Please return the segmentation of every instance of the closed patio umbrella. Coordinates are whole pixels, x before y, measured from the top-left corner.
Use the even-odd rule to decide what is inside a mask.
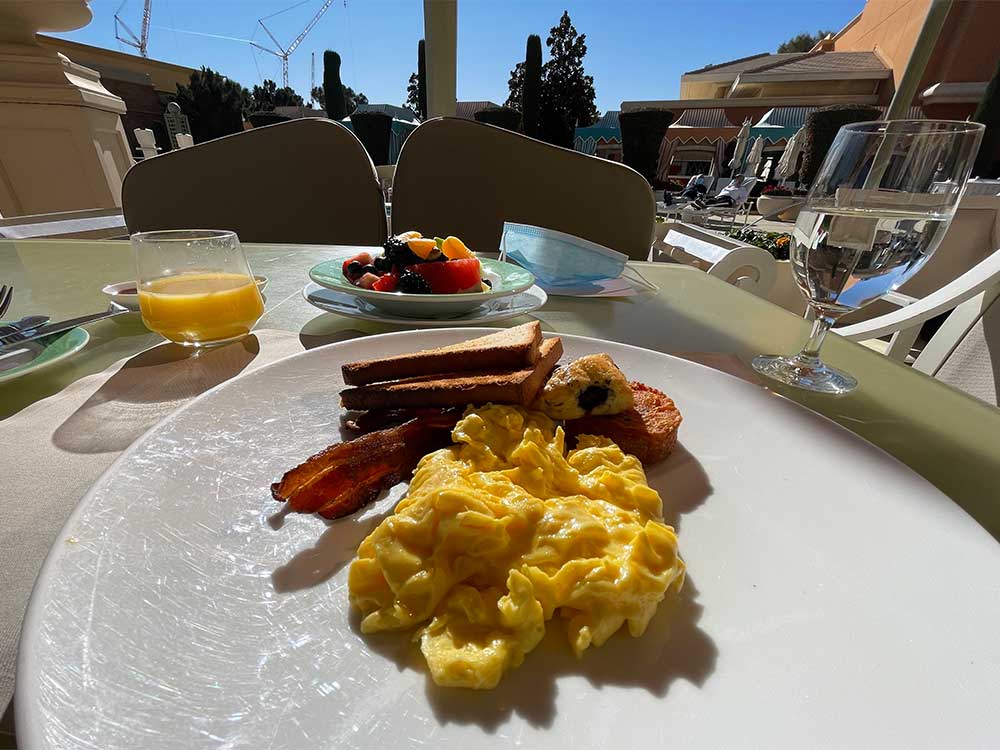
[[[728,166],[734,171],[738,169],[741,163],[749,139],[750,129],[750,123],[748,119],[742,126],[737,136],[736,145],[733,157]]]
[[[656,171],[656,177],[661,183],[669,179],[669,170],[677,148],[678,142],[676,138],[670,138],[665,134],[660,145]]]
[[[799,128],[788,141],[777,166],[776,177],[786,177],[794,173],[798,157],[801,152],[804,128]]]
[[[749,175],[756,176],[760,168],[760,164],[762,159],[764,144],[764,138],[759,135],[752,144],[747,162],[747,166],[744,172]]]
[[[721,176],[722,171],[726,145],[724,139],[718,138],[715,144],[715,150],[712,167],[712,176],[717,178]]]

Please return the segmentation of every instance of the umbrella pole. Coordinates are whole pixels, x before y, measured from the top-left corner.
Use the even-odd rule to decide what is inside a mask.
[[[931,0],[924,22],[898,86],[885,116],[887,120],[903,119],[912,103],[938,39],[953,4],[953,0]]]

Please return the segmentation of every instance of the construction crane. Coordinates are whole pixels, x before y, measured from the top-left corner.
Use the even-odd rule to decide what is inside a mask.
[[[114,16],[116,39],[121,42],[137,49],[142,57],[148,58],[148,41],[150,24],[152,0],[145,0],[139,36],[136,35],[120,16],[121,11],[128,0],[124,0]],[[126,33],[127,37],[121,36],[121,29]]]
[[[251,42],[252,46],[279,58],[282,63],[282,83],[283,87],[288,87],[288,59],[334,2],[334,0],[324,0],[323,4],[303,30],[286,48],[281,45],[264,23],[264,19],[257,19],[260,25],[277,48],[276,50],[264,46],[255,42]],[[147,4],[151,1],[146,0]]]

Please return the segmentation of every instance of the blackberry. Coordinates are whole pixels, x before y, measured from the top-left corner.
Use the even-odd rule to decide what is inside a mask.
[[[361,274],[369,273],[375,275],[379,275],[377,268],[373,265],[369,264],[362,267]]]
[[[427,294],[431,293],[431,288],[427,281],[420,275],[415,272],[407,270],[401,275],[397,284],[396,290],[400,292],[406,293]]]
[[[348,276],[354,277],[358,277],[362,275],[364,266],[358,261],[354,260],[356,261],[352,261],[348,264],[346,269]]]
[[[385,256],[392,264],[403,267],[415,264],[421,262],[421,259],[411,251],[406,242],[396,237],[392,237],[384,243]]]

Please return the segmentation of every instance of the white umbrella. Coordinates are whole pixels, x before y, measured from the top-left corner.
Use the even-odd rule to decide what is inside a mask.
[[[713,160],[712,165],[712,176],[717,178],[721,176],[725,151],[725,141],[721,138],[716,140]]]
[[[750,129],[750,124],[748,119],[742,126],[737,136],[736,145],[733,157],[728,166],[733,170],[737,170],[742,162],[742,158],[749,139]]]
[[[656,177],[661,183],[666,182],[669,178],[669,170],[677,148],[678,142],[676,138],[670,138],[665,134],[660,145],[656,170]]]
[[[762,158],[764,145],[764,140],[762,136],[758,136],[751,147],[749,156],[747,162],[747,167],[744,171],[746,175],[756,176],[759,170]]]
[[[805,127],[801,127],[788,141],[784,151],[779,161],[776,172],[776,177],[785,177],[794,173],[798,157],[802,149],[803,133]]]

